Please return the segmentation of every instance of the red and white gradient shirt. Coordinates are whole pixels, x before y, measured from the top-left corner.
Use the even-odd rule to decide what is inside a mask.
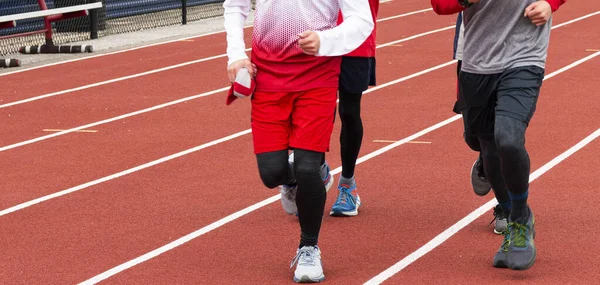
[[[341,61],[341,56],[351,52],[362,44],[372,32],[374,25],[368,0],[256,0],[256,9],[255,13],[251,60],[257,67],[256,90],[266,92],[293,92],[325,87],[337,88]],[[228,65],[235,61],[247,58],[243,36],[243,25],[251,9],[251,0],[226,0],[223,5],[224,9],[225,29],[227,33],[227,44]],[[304,54],[297,42],[300,34],[307,30],[316,31],[320,38],[320,47],[316,56]],[[340,11],[344,15],[343,24],[337,25],[338,15]]]

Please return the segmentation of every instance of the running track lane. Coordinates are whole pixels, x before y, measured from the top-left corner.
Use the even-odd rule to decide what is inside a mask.
[[[35,144],[7,151],[3,154],[4,187],[15,190],[2,192],[0,205],[2,209],[45,195],[83,183],[198,145],[242,130],[248,128],[248,103],[238,102],[227,108],[221,109],[212,106],[224,106],[222,96],[214,96],[201,100],[187,103],[132,118],[93,128],[99,133],[75,133],[67,136],[50,139],[39,146]],[[423,59],[418,67],[410,67],[413,59],[394,52],[396,47],[381,50],[379,58],[388,60],[391,66],[399,66],[403,76],[444,61],[427,54],[443,54],[439,49],[452,43],[449,35],[446,43],[424,44],[424,42],[406,42],[407,46],[397,48]],[[556,29],[553,33],[559,33],[555,37],[557,42],[562,40],[569,41],[574,34],[577,39],[584,38],[580,31],[570,32],[583,23],[576,23],[567,28]],[[585,51],[576,46],[571,46],[566,49],[552,46],[550,50],[551,59],[554,52],[569,53],[579,58],[585,56]],[[392,108],[390,115],[380,122],[374,123],[392,131],[396,122],[392,119],[397,115],[393,110],[397,106],[378,106]],[[574,58],[558,55],[549,61],[549,69],[555,61],[558,66],[568,65]],[[422,102],[422,93],[405,102],[405,106],[411,106]],[[450,94],[439,105],[440,109],[445,111],[453,98]],[[414,93],[411,88],[393,91],[396,97]],[[337,154],[337,131],[333,136],[332,142],[333,148],[332,153]],[[380,82],[388,81],[389,73],[380,71]],[[444,73],[441,77],[453,76],[451,67],[448,73]],[[381,137],[390,138],[394,135],[387,133]],[[380,90],[366,96],[376,96]],[[329,155],[330,159],[337,159],[337,155]],[[406,120],[419,120],[409,116]],[[85,147],[73,148],[73,145],[81,145]],[[593,21],[593,17],[583,21]],[[593,42],[594,38],[585,38]]]
[[[250,139],[245,139],[237,143],[225,144],[219,148],[219,153],[202,153],[202,156],[178,160],[173,164],[153,168],[142,177],[129,177],[109,182],[98,188],[74,194],[59,200],[7,216],[7,228],[15,228],[15,240],[11,242],[13,248],[39,253],[44,252],[43,256],[35,256],[34,264],[30,264],[21,257],[17,267],[27,268],[27,273],[32,279],[42,273],[46,281],[55,278],[67,279],[78,278],[72,273],[84,275],[94,271],[114,255],[126,255],[115,260],[121,260],[160,243],[180,236],[182,231],[196,228],[204,220],[213,220],[232,210],[228,207],[241,208],[240,204],[258,200],[256,196],[271,196],[272,191],[250,191],[246,189],[265,189],[256,182],[256,169],[237,170],[240,185],[249,185],[241,191],[227,191],[219,181],[227,181],[227,167],[235,162],[239,165],[253,165],[254,159],[250,152],[235,156],[223,156],[223,153],[239,153],[239,149],[250,149]],[[446,83],[432,85],[415,84],[439,89],[425,94],[441,94],[452,81],[452,76],[445,76]],[[404,98],[387,92],[379,97],[379,104],[393,98],[399,99]],[[74,262],[79,254],[84,254],[86,260],[85,264]],[[202,163],[197,169],[206,169],[205,173],[194,170],[193,163]],[[407,126],[403,124],[399,128],[422,128],[415,125]],[[222,164],[206,167],[216,160],[220,160]],[[8,253],[7,260],[15,260],[13,253]],[[170,191],[164,191],[164,184],[170,185]],[[160,176],[162,182],[157,184],[154,178]],[[403,134],[409,130],[399,130],[397,134]],[[63,272],[61,268],[70,268],[70,272]],[[205,199],[198,203],[198,197]],[[373,119],[382,120],[383,116]],[[403,101],[397,105],[407,104]],[[138,245],[143,248],[135,249]]]
[[[84,120],[88,113],[91,113],[97,117],[114,114],[116,111],[121,109],[113,109],[113,105],[107,106],[105,101],[110,101],[110,97],[105,94],[100,95],[104,101],[98,102],[96,101],[102,101],[97,97],[95,97],[85,105],[77,104],[69,100],[57,102],[61,109],[47,109],[47,102],[40,103],[36,106],[44,105],[44,107],[35,107],[30,105],[24,106],[20,109],[12,109],[6,112],[4,115],[12,124],[3,124],[3,126],[11,126],[17,132],[24,137],[27,137],[28,133],[23,130],[31,130],[39,135],[43,134],[42,129],[47,128],[46,124],[52,124],[58,127],[54,128],[63,129],[70,126],[68,121],[65,123],[66,118],[62,118],[63,114],[69,114],[70,117],[78,116],[79,120]],[[131,83],[127,94],[118,94],[119,102],[118,106],[126,109],[127,107],[122,107],[122,104],[130,104],[128,107],[137,106],[134,102],[125,101],[131,96],[138,101],[144,101],[145,104],[150,104],[156,100],[161,100],[163,97],[164,91],[154,97],[140,96],[141,89],[149,89],[154,90],[153,86],[144,86],[145,80],[140,79],[134,83],[133,88]],[[177,84],[172,84],[172,85],[181,87],[182,85],[190,87],[189,84],[190,81],[196,81],[199,77],[195,77],[188,80],[181,79]],[[85,95],[99,90],[93,88],[77,92],[77,95]],[[36,111],[36,115],[28,115],[22,110],[31,110]],[[28,124],[40,123],[40,119],[44,122],[44,126],[29,126]],[[154,82],[161,82],[161,77],[149,78]],[[9,140],[12,136],[8,130],[3,130]],[[33,123],[28,120],[20,120],[21,118],[35,118]],[[45,114],[51,118],[42,117],[38,114]],[[109,92],[110,95],[110,91],[105,91],[109,88],[105,88],[99,91]],[[44,108],[41,112],[37,108]],[[74,98],[71,100],[76,100],[80,98]],[[197,74],[194,69],[193,74]],[[216,86],[210,86],[211,87],[218,88]],[[195,88],[193,91],[197,91]],[[62,111],[57,114],[58,111]]]
[[[229,106],[225,106],[225,92],[123,120],[90,128],[98,133],[75,133],[54,138],[0,153],[3,158],[1,169],[6,173],[5,186],[15,191],[1,194],[0,204],[2,208],[95,179],[155,159],[249,128],[249,101],[240,100]],[[448,61],[443,52],[447,46],[452,46],[450,31],[445,38],[418,39],[405,47],[390,47],[380,50],[379,57],[380,83],[397,79]],[[85,121],[73,126],[89,122],[90,115],[80,110],[71,121],[85,117]],[[1,126],[2,133],[19,135],[17,126],[7,126],[12,132]],[[69,127],[63,125],[47,125],[37,127],[39,132],[48,135],[40,131],[47,128],[63,129]],[[423,59],[417,62],[401,53],[396,52],[397,48]],[[29,125],[20,127],[23,133],[34,128]],[[386,68],[385,64],[399,68],[383,72]],[[46,111],[53,115],[60,116],[56,109]],[[74,101],[78,98],[63,97]],[[168,85],[161,82],[157,86]]]
[[[264,188],[256,178],[255,160],[249,151],[239,155],[240,150],[251,150],[250,136],[241,139],[220,145],[217,152],[203,151],[147,170],[142,173],[121,178],[38,206],[2,217],[8,221],[3,225],[7,229],[15,229],[14,240],[8,241],[17,249],[31,251],[30,259],[19,257],[19,252],[10,253],[5,260],[16,262],[5,265],[17,270],[24,270],[31,280],[42,278],[72,283],[97,273],[99,268],[105,268],[133,257],[196,228],[200,224],[206,224],[230,213],[234,209],[244,208],[250,202],[264,199],[275,193]],[[250,168],[236,170],[233,175],[229,173],[232,165],[246,165]],[[234,174],[236,185],[226,186],[221,181],[229,181]],[[86,263],[73,262],[81,253],[86,257]],[[62,272],[61,268],[70,268],[78,275]],[[32,230],[36,233],[28,237],[24,232]],[[164,185],[170,185],[167,191]]]
[[[0,145],[4,146],[25,140],[45,135],[44,129],[66,129],[157,105],[163,103],[226,87],[227,81],[225,74],[226,59],[222,58],[207,62],[199,63],[140,77],[68,93],[49,98],[0,109],[0,118],[4,118],[4,123],[0,125],[0,131],[3,135],[0,139]],[[382,32],[379,38],[380,43],[388,43],[409,36],[419,34],[444,27],[449,27],[446,23],[448,17],[422,16],[415,16],[380,23],[381,28],[391,27],[393,23],[407,26],[402,35]],[[434,35],[429,35],[401,43],[405,45],[422,46],[427,42],[429,37],[436,37],[432,51],[439,55],[430,59],[447,58],[446,49],[447,45],[446,40],[451,38],[453,34],[452,30],[447,30]],[[402,54],[395,54],[399,46],[390,46],[377,50],[381,55],[379,64],[384,66],[388,63],[385,54],[393,54],[397,57],[407,57]],[[389,77],[381,76],[377,79],[386,82]],[[224,103],[216,105],[224,108]],[[413,52],[416,48],[405,50]],[[223,91],[221,97],[226,96]],[[416,55],[425,54],[421,52]]]
[[[0,98],[0,104],[6,103],[43,94],[72,88],[97,82],[134,74],[181,63],[224,54],[226,49],[226,37],[224,32],[206,36],[193,38],[182,41],[178,41],[115,54],[97,57],[14,74],[4,75],[0,74],[0,81],[3,87],[3,94]],[[381,5],[381,18],[429,8],[428,3],[416,0],[404,1],[396,1]],[[250,39],[253,28],[245,28],[246,47],[250,48]],[[220,63],[219,67],[224,73],[225,65]],[[391,24],[398,20],[390,20]],[[425,14],[434,14],[431,11]],[[410,17],[421,17],[416,15]]]
[[[438,280],[445,280],[446,283],[459,284],[503,283],[517,281],[529,284],[594,284],[600,279],[599,262],[600,247],[594,245],[600,231],[595,225],[600,223],[597,213],[597,206],[600,201],[597,191],[600,180],[597,167],[600,163],[600,140],[596,139],[588,145],[560,164],[532,184],[531,204],[536,220],[536,237],[535,241],[538,251],[536,263],[529,271],[518,272],[493,268],[491,260],[501,241],[501,237],[493,234],[483,226],[489,222],[491,213],[486,215],[452,237],[440,246],[388,280],[383,284],[412,283],[434,283]],[[571,120],[573,124],[578,120]]]
[[[352,220],[326,217],[320,242],[323,252],[327,281],[333,284],[361,284],[411,252],[491,198],[475,196],[469,186],[469,169],[475,158],[474,153],[468,150],[461,138],[462,127],[460,121],[437,130],[419,139],[433,144],[406,144],[359,166],[359,185],[365,205],[360,215]],[[285,215],[278,204],[273,204],[233,222],[154,259],[123,272],[107,280],[106,284],[179,282],[184,283],[200,282],[230,284],[239,283],[258,284],[291,282],[292,272],[287,269],[298,241],[298,226],[295,218]],[[545,82],[546,104],[541,105],[535,120],[549,124],[551,128],[543,128],[533,125],[528,134],[528,142],[534,170],[575,144],[598,128],[597,121],[592,116],[600,105],[580,100],[567,100],[573,97],[590,97],[588,90],[598,85],[589,79],[591,74],[597,74],[600,58],[584,64]],[[489,213],[471,227],[468,238],[461,241],[462,246],[480,238],[488,242],[474,242],[488,247],[487,262],[473,261],[463,267],[487,266],[502,237],[493,234],[488,224],[492,217]],[[436,275],[434,279],[427,276],[432,264],[422,264],[420,274],[407,283],[422,282],[424,276],[429,280],[461,281],[468,268]],[[446,251],[443,260],[434,264],[445,263],[446,270],[454,265],[448,258],[460,256],[457,252],[461,247],[456,245],[450,251]],[[555,212],[537,213],[538,221],[554,220]],[[569,260],[581,254],[573,251],[561,251]],[[575,113],[579,111],[578,116],[554,116],[558,112]],[[572,88],[562,82],[577,82],[579,88]],[[561,200],[560,195],[543,197],[547,200]],[[475,248],[474,254],[487,252],[484,248]],[[330,196],[326,207],[331,207],[334,198]],[[533,182],[532,189],[541,189],[537,182]],[[477,280],[487,279],[487,274],[481,274]],[[586,260],[596,258],[591,251]],[[593,266],[585,266],[583,270],[594,270]],[[548,232],[557,225],[547,225]],[[542,177],[553,176],[552,170]],[[564,236],[556,237],[555,241],[564,240]],[[537,201],[544,202],[539,194]],[[574,230],[581,224],[573,224]]]

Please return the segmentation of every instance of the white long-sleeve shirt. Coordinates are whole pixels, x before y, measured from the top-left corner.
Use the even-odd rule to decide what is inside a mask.
[[[361,45],[371,33],[374,26],[368,0],[256,0],[256,9],[252,42],[252,52],[251,59],[258,69],[256,80],[258,91],[300,91],[322,87],[337,87],[341,56],[349,53]],[[227,46],[228,64],[247,57],[245,50],[243,27],[245,21],[251,10],[251,0],[226,0],[223,5],[224,9],[225,27],[227,35]],[[310,29],[318,33],[320,40],[320,46],[317,56],[305,55],[298,45],[298,34]],[[340,10],[345,18],[342,24],[336,25]]]

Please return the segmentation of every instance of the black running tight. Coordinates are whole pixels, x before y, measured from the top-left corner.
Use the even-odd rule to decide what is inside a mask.
[[[505,178],[505,182],[508,189],[512,194],[519,195],[527,192],[529,187],[530,159],[525,147],[525,132],[527,127],[526,123],[520,121],[506,116],[496,115],[494,135],[497,148],[501,158],[502,172]]]
[[[360,112],[360,108],[362,93],[349,93],[340,89],[339,98],[339,110],[340,118],[342,123],[340,139],[341,148],[342,176],[346,178],[352,178],[354,175],[356,163],[362,142],[363,134],[363,127]]]
[[[479,137],[484,161],[484,167],[486,175],[497,195],[507,195],[507,190],[514,194],[519,195],[528,191],[529,183],[530,161],[528,154],[525,148],[525,131],[527,126],[525,123],[507,116],[495,115],[494,132],[493,137]]]
[[[269,188],[274,188],[283,184],[291,184],[295,180],[298,188],[296,198],[296,202],[301,230],[301,235],[300,246],[311,245],[317,245],[326,199],[326,195],[325,186],[320,175],[320,171],[324,153],[300,149],[294,149],[294,167],[293,172],[289,170],[288,163],[288,151],[284,150],[273,152],[258,154],[257,160],[260,176],[264,184]]]

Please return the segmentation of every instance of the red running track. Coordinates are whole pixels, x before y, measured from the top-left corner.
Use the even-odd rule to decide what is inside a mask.
[[[3,239],[2,282],[48,283],[72,283],[84,280],[160,246],[242,208],[273,195],[259,183],[251,150],[250,135],[211,148],[47,202],[0,217],[3,230],[12,234]],[[325,218],[321,243],[328,283],[362,283],[413,251],[484,202],[470,193],[467,176],[473,157],[462,141],[460,123],[456,122],[419,138],[432,144],[406,144],[360,165],[357,174],[366,205],[354,220]],[[75,185],[247,128],[247,103],[220,109],[223,97],[215,96],[98,128],[99,134],[76,133],[1,153],[10,191],[2,191],[2,208]],[[298,239],[296,218],[284,216],[277,202],[248,215],[174,250],[122,273],[109,280],[115,283],[216,282],[276,283],[291,282],[291,272],[286,269]],[[451,66],[372,93],[365,97],[363,106],[366,131],[363,155],[384,146],[375,139],[399,139],[449,117],[453,96],[448,92],[455,83],[455,69]],[[594,116],[599,103],[571,98],[590,98],[589,90],[597,89],[598,59],[594,59],[547,81],[528,138],[533,170],[599,127]],[[379,56],[388,66],[378,64],[381,83],[448,61],[452,37],[451,32],[405,43],[399,50],[383,49]],[[553,31],[548,67],[551,72],[589,54],[584,50],[598,43],[598,33],[588,27],[599,27],[595,17]],[[495,251],[500,241],[486,225],[488,215],[472,224],[488,240],[474,256],[482,260],[492,256],[478,253]],[[580,3],[567,6],[556,15],[571,15],[570,19],[595,10]],[[337,128],[332,138],[332,151],[328,159],[335,168],[338,164]],[[453,283],[465,279],[464,269],[443,277]],[[459,246],[479,237],[466,230],[448,242],[447,247],[464,233],[469,240],[459,241]],[[426,257],[410,267],[431,268]],[[564,252],[557,258],[587,258],[579,254]],[[552,212],[539,212],[538,221],[552,219]],[[563,191],[537,199],[560,200]],[[468,261],[463,267],[486,266],[483,262]],[[593,270],[589,262],[580,262],[580,270]],[[231,165],[246,166],[235,169],[235,180],[231,173]],[[414,281],[431,277],[421,274]],[[343,264],[354,264],[352,272]],[[552,170],[538,181],[552,176]],[[330,195],[327,208],[335,199]],[[591,162],[584,157],[583,167]],[[452,253],[461,249],[454,244]],[[429,14],[431,22],[439,19]]]
[[[7,163],[6,171],[10,173],[5,183],[17,191],[10,194],[10,198],[0,199],[0,205],[4,207],[25,201],[101,177],[210,141],[235,133],[248,128],[249,114],[249,102],[240,101],[228,107],[224,103],[225,92],[92,128],[99,133],[76,133],[58,137],[6,151],[3,155],[12,163]],[[427,36],[403,43],[402,47],[387,47],[379,50],[379,70],[386,70],[386,65],[402,67],[391,72],[380,72],[378,79],[382,83],[397,79],[448,61],[445,55],[446,47],[452,42],[452,31],[445,31],[443,37]],[[0,126],[7,142],[14,143],[40,135],[48,135],[42,129],[68,128],[91,122],[99,117],[87,108],[79,110],[70,109],[37,110],[37,106],[43,108],[41,101],[24,104],[13,108],[34,108],[39,115],[17,120],[12,124]],[[153,97],[181,96],[180,92],[168,92],[168,84],[157,79],[151,79],[155,81],[141,83],[163,86],[159,91],[154,90],[143,93]],[[119,104],[126,100],[118,98],[112,103],[97,95],[102,100],[113,105],[112,109],[120,109],[118,113],[111,110],[115,115],[125,113],[124,107],[139,111],[139,105],[132,100]],[[91,97],[86,95],[86,100],[71,96],[48,99],[61,105],[87,104]],[[37,168],[31,169],[27,163],[23,164],[17,163],[24,157],[54,157],[59,159],[45,160],[36,160]],[[61,125],[38,125],[30,123],[31,119],[49,124],[50,118],[63,117]],[[126,98],[127,87],[122,87],[114,91]],[[407,53],[423,59],[416,61],[404,55]],[[71,148],[75,144],[86,146],[81,148]],[[105,86],[106,90],[117,86]],[[36,130],[29,134],[26,130]],[[11,107],[4,111],[13,111]],[[396,49],[403,49],[401,54]]]
[[[482,199],[474,195],[468,184],[469,169],[475,155],[468,151],[460,136],[462,127],[459,121],[418,139],[432,144],[407,144],[358,166],[359,186],[366,190],[361,192],[365,205],[360,215],[352,220],[325,217],[320,245],[323,250],[323,260],[328,281],[334,284],[358,284],[366,281],[420,247],[442,231],[491,198]],[[259,211],[246,216],[147,262],[125,271],[109,280],[109,284],[164,282],[186,283],[263,284],[270,282],[291,282],[291,272],[286,267],[293,256],[293,246],[297,241],[297,223],[295,218],[285,216],[277,202]],[[461,233],[462,239],[442,253],[442,259],[431,257],[414,267],[419,273],[391,280],[391,284],[435,283],[438,279],[451,284],[469,280],[473,274],[476,281],[504,281],[500,277],[507,275],[513,278],[522,274],[498,273],[490,276],[487,272],[494,270],[490,265],[494,252],[503,240],[494,234],[488,224],[493,218],[489,212]],[[589,108],[587,102],[579,101],[563,105],[541,104],[535,120],[553,125],[550,129],[531,128],[528,137],[528,146],[532,160],[532,168],[536,169],[600,127],[594,117],[594,108]],[[577,188],[563,188],[554,196],[549,197],[541,193],[546,187],[533,182],[532,207],[544,209],[536,213],[540,237],[545,233],[556,244],[546,244],[539,238],[540,260],[544,261],[542,254],[558,247],[569,236],[561,235],[554,236],[554,219],[555,207],[548,208],[544,202],[570,193]],[[585,96],[595,83],[583,84],[575,90],[564,85],[560,81],[575,81],[580,74],[600,71],[591,67],[600,62],[600,58],[546,82],[543,93],[555,96],[557,101],[567,100],[572,96]],[[596,250],[585,254],[570,251],[566,246],[560,256],[570,254],[570,259],[580,259],[578,264],[588,270],[595,270]],[[582,226],[582,222],[563,225],[576,231]],[[584,281],[593,279],[597,274],[579,279],[569,275],[569,280]],[[576,113],[582,116],[554,116],[557,112]],[[580,239],[588,236],[584,243],[593,244],[592,236],[577,235]],[[452,261],[462,255],[477,258]],[[428,272],[437,267],[439,275],[430,276]],[[579,126],[568,134],[564,130],[575,125]],[[326,208],[331,207],[334,198],[330,196]],[[471,273],[472,266],[483,272]],[[471,248],[475,239],[480,247]],[[530,272],[545,270],[535,267]],[[547,266],[546,271],[553,271],[552,266]],[[368,141],[379,137],[367,136]],[[570,205],[577,210],[577,202]],[[552,170],[541,178],[552,175]],[[588,169],[594,163],[588,160]]]
[[[6,108],[0,108],[0,117],[4,117],[7,123],[0,125],[0,132],[6,134],[0,138],[0,145],[4,146],[45,135],[43,129],[67,129],[113,117],[175,100],[227,87],[227,81],[225,74],[226,58],[220,58],[213,60],[108,84],[76,91]],[[448,26],[449,17],[433,17],[432,12],[380,22],[380,29],[390,29],[396,25],[408,26],[402,33],[383,33],[377,40],[382,44]],[[411,52],[424,44],[428,37],[437,39],[434,52],[439,55],[429,60],[446,59],[448,56],[442,44],[454,34],[448,30],[401,43],[400,44],[414,46],[408,49],[397,46],[391,46],[378,49],[379,53],[394,53],[396,58],[402,58],[406,56],[393,50],[402,49]],[[45,94],[44,92],[29,92],[25,98],[30,98]],[[215,110],[212,104],[208,109],[222,112],[226,107],[223,103]],[[219,98],[224,102],[225,91],[210,96]],[[388,81],[389,77],[381,76],[382,83]],[[380,64],[384,66],[390,64],[382,60]],[[409,64],[419,64],[411,60]],[[415,55],[423,55],[425,51]],[[427,21],[430,17],[434,21]],[[414,42],[421,43],[416,46]]]

